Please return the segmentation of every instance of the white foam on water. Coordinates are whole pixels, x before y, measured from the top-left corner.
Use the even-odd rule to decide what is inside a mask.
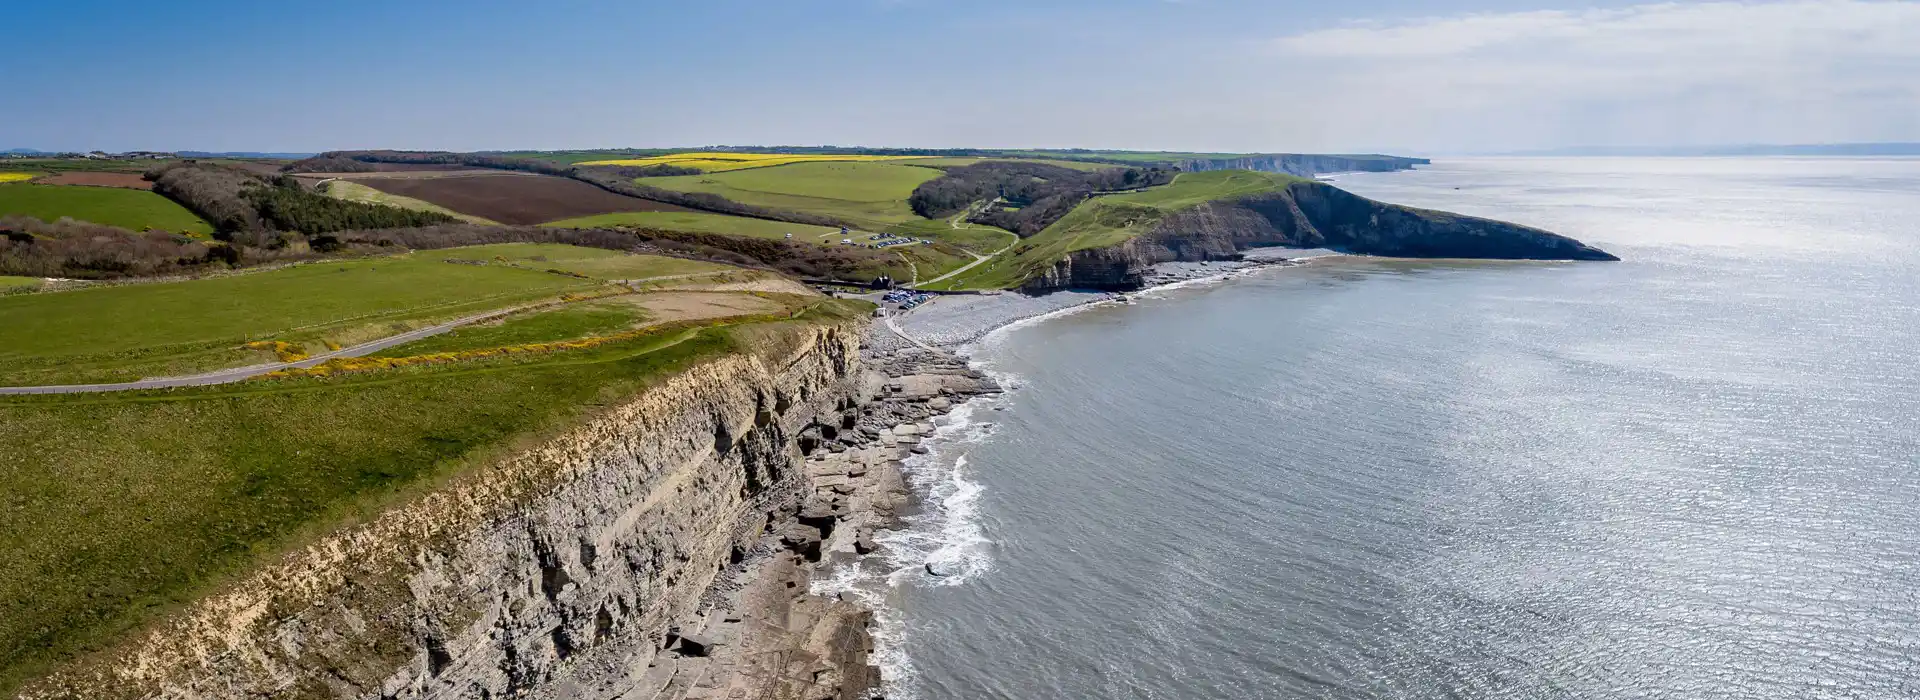
[[[811,592],[823,596],[845,595],[858,601],[876,615],[874,664],[880,668],[890,698],[914,698],[910,689],[915,672],[903,641],[912,633],[893,597],[907,587],[958,586],[992,570],[991,542],[979,518],[984,486],[970,478],[965,450],[992,434],[992,423],[975,419],[977,410],[1003,399],[987,396],[961,404],[948,414],[934,419],[936,433],[923,443],[929,453],[903,459],[903,472],[913,490],[922,495],[922,511],[904,518],[901,528],[876,533],[875,541],[882,546],[880,554],[833,567],[828,576],[813,583]]]

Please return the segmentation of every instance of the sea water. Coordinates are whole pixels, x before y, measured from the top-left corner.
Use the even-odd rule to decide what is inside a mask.
[[[1517,221],[1574,236],[1623,257],[1620,263],[1417,262],[1340,258],[1140,296],[1134,304],[1089,307],[996,332],[971,352],[1014,390],[951,415],[932,453],[909,464],[924,511],[887,540],[890,558],[863,563],[868,601],[881,606],[881,653],[890,698],[1892,698],[1920,696],[1920,159],[1448,159],[1414,172],[1335,176],[1337,185],[1380,200]]]

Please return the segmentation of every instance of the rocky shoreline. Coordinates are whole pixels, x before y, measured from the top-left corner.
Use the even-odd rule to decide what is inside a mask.
[[[950,352],[928,349],[900,339],[883,323],[873,323],[863,346],[862,405],[843,414],[841,425],[816,425],[799,434],[804,476],[783,492],[773,520],[737,524],[760,538],[725,570],[708,591],[699,616],[669,634],[666,651],[652,663],[646,684],[625,696],[635,698],[776,698],[855,700],[881,697],[879,670],[871,664],[873,612],[848,599],[811,594],[812,575],[833,563],[847,561],[876,552],[875,532],[895,527],[914,499],[902,470],[902,459],[927,451],[920,443],[934,432],[932,420],[973,397],[1002,391],[992,380]]]
[[[850,408],[840,426],[813,426],[799,436],[805,476],[779,493],[775,519],[736,524],[748,538],[758,533],[758,542],[725,570],[707,593],[700,616],[670,633],[666,650],[649,670],[649,683],[625,697],[670,699],[779,697],[812,700],[863,700],[882,697],[880,670],[871,663],[873,612],[849,597],[812,594],[813,576],[834,564],[852,561],[877,552],[876,533],[897,527],[916,499],[903,472],[903,459],[928,452],[921,442],[934,434],[933,419],[978,396],[998,394],[1003,389],[958,353],[961,347],[1013,322],[1092,303],[1122,299],[1126,295],[1102,292],[1061,292],[1037,297],[1020,293],[945,296],[908,314],[875,320],[862,342],[862,406]],[[1266,267],[1300,264],[1277,256],[1250,256],[1247,260],[1159,264],[1150,278],[1155,287],[1231,276]],[[910,338],[894,332],[896,323]]]

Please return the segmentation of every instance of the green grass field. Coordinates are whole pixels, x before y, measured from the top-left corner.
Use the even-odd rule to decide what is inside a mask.
[[[326,262],[180,282],[93,287],[79,290],[0,297],[0,325],[9,331],[0,342],[0,386],[125,381],[152,376],[170,376],[271,361],[271,355],[242,347],[249,340],[274,339],[300,344],[316,354],[330,344],[350,345],[442,321],[601,287],[606,281],[735,269],[708,263],[549,244],[505,244],[409,253],[392,257]],[[582,279],[545,271],[550,268],[598,278]],[[477,260],[485,265],[449,264],[446,259]]]
[[[1092,171],[1118,167],[1125,167],[1114,164],[1039,158],[1000,158],[978,157],[937,157],[897,161],[903,165],[918,165],[926,167],[953,167],[970,165],[985,161],[1004,161],[1008,160],[1039,163],[1064,167],[1077,170]]]
[[[1211,201],[1276,191],[1303,179],[1287,175],[1236,170],[1183,173],[1168,185],[1131,193],[1094,197],[1039,233],[1022,241],[1007,253],[942,283],[942,289],[980,289],[1013,287],[1040,273],[1070,252],[1115,245],[1152,229],[1167,214]]]
[[[27,183],[0,184],[0,215],[13,214],[35,217],[49,222],[65,217],[140,231],[152,228],[203,235],[212,233],[212,227],[179,204],[148,191],[103,187],[42,185]]]
[[[622,212],[569,219],[543,224],[548,227],[585,228],[629,226],[702,233],[717,233],[775,239],[784,239],[786,233],[792,233],[795,240],[814,242],[839,238],[839,228],[807,225],[704,212]]]
[[[1185,160],[1204,160],[1255,156],[1260,154],[1236,153],[1213,153],[1157,151],[1113,151],[1109,150],[1079,151],[1038,149],[1030,150],[1007,151],[1005,155],[1029,158],[1045,159],[1054,158],[1064,159],[1083,158],[1096,158],[1104,160],[1141,164],[1145,164]]]
[[[162,161],[67,158],[19,158],[17,159],[0,159],[0,171],[31,171],[39,173],[54,173],[72,171],[116,172],[142,173]]]
[[[639,226],[666,230],[722,234],[784,240],[787,233],[794,233],[792,241],[837,247],[843,237],[837,228],[804,225],[703,212],[627,212],[584,217],[544,224],[548,226],[581,228],[620,226]],[[923,278],[931,278],[971,261],[971,257],[923,245],[889,248],[889,264],[861,270],[858,275],[864,277],[887,275],[903,280],[913,279],[916,273]],[[901,224],[888,225],[882,230],[902,235],[928,238],[977,252],[992,252],[1002,246],[1011,234],[996,228],[966,224],[959,230],[952,229],[947,222],[918,219]],[[853,236],[860,243],[867,243],[866,236]]]
[[[417,211],[426,211],[444,214],[467,222],[485,225],[498,225],[497,223],[481,217],[464,214],[418,199],[387,193],[370,187],[346,180],[331,180],[324,185],[324,193],[331,197],[348,201],[390,206]]]
[[[917,186],[942,174],[938,169],[886,163],[823,162],[806,163],[687,176],[643,178],[641,184],[680,191],[713,193],[744,203],[828,215],[851,221],[878,231],[887,225],[919,220],[905,202]]]
[[[380,357],[401,357],[561,341],[608,335],[632,328],[645,319],[636,307],[624,304],[580,302],[555,308],[510,317],[499,322],[469,326],[385,350],[374,355]]]
[[[43,283],[42,278],[0,275],[0,292],[31,288],[37,288]]]
[[[722,264],[660,256],[637,255],[616,251],[556,244],[510,243],[466,247],[415,253],[437,259],[488,261],[539,270],[557,270],[605,280],[632,280],[645,278],[706,273],[723,273],[740,269]]]
[[[589,161],[628,158],[641,158],[683,152],[687,149],[632,149],[628,150],[551,151],[519,151],[495,153],[491,154],[501,157],[539,160],[563,164],[570,164]]]
[[[623,401],[661,377],[723,353],[761,351],[791,337],[796,327],[860,317],[872,307],[857,302],[820,300],[796,321],[743,319],[732,324],[668,325],[651,334],[585,350],[345,375],[327,379],[301,378],[159,392],[0,398],[0,546],[8,555],[0,558],[0,695],[76,656],[106,646],[300,543],[469,472],[472,468],[576,424],[602,406]],[[121,316],[93,315],[82,320],[107,325]]]

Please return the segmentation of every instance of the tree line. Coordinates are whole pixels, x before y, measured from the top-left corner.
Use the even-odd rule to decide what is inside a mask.
[[[94,280],[184,274],[309,257],[315,255],[304,244],[271,249],[199,241],[180,235],[159,230],[137,233],[126,229],[63,218],[52,223],[24,216],[0,216],[0,274]]]
[[[154,191],[182,204],[214,225],[216,239],[250,246],[271,248],[287,244],[295,233],[314,237],[315,246],[325,248],[330,242],[323,234],[352,229],[393,228],[429,225],[456,221],[446,214],[342,200],[309,191],[292,175],[282,175],[270,181],[245,170],[213,164],[183,161],[165,164],[148,171],[146,177],[154,183]]]

